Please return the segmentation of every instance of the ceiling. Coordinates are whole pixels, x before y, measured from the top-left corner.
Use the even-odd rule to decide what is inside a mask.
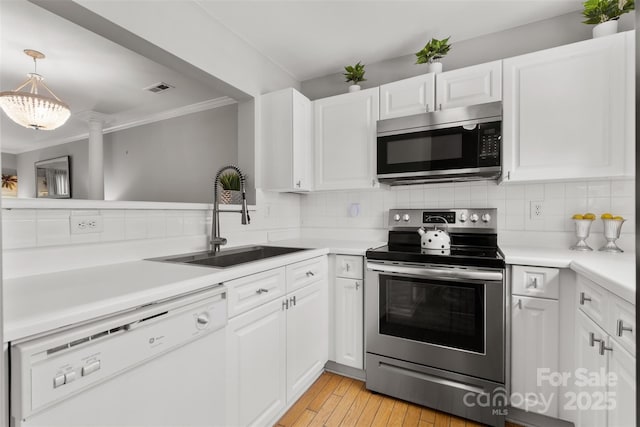
[[[0,133],[3,152],[18,153],[80,139],[89,133],[86,118],[90,112],[97,112],[107,120],[106,128],[148,120],[159,114],[222,97],[220,93],[167,67],[163,66],[24,0],[1,1],[0,26],[0,72],[1,90],[13,90],[26,79],[26,73],[33,71],[33,60],[22,52],[26,48],[34,49],[45,53],[46,59],[37,62],[38,73],[44,76],[45,82],[56,95],[70,106],[72,115],[66,124],[53,131],[37,131],[21,127],[10,120],[4,113],[0,113]],[[160,82],[166,82],[176,88],[155,94],[142,89]]]
[[[205,11],[280,66],[297,80],[302,81],[343,71],[343,65],[357,62],[372,63],[413,53],[421,49],[431,37],[443,38],[451,35],[452,43],[499,31],[582,9],[582,0],[504,0],[496,1],[476,0],[368,1],[308,0],[286,1],[248,1],[244,0],[226,1],[196,0]]]

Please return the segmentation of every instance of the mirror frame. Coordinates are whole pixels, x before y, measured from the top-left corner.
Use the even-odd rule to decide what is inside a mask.
[[[71,175],[71,156],[63,156],[55,158],[49,159],[39,161],[34,163],[35,175],[35,188],[36,198],[64,199],[68,199],[72,198]],[[67,173],[67,180],[66,184],[69,190],[68,193],[61,195],[40,195],[38,189],[38,169],[46,170],[47,168],[41,166],[56,163],[64,162],[66,167]]]

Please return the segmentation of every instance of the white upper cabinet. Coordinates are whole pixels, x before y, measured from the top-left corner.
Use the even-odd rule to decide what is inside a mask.
[[[376,157],[376,123],[378,119],[379,91],[378,87],[361,91],[335,96],[314,101],[315,173],[315,189],[321,190],[371,188],[377,186],[375,161]]]
[[[503,63],[504,80],[503,127],[503,179],[510,181],[531,181],[618,176],[628,174],[625,170],[625,153],[631,150],[624,145],[632,143],[633,131],[628,122],[632,116],[633,103],[629,101],[635,94],[629,74],[633,72],[634,54],[630,33],[621,33],[506,59]]]
[[[310,191],[312,187],[312,150],[311,101],[293,88],[281,90],[261,96],[261,124],[263,171],[262,181],[264,190],[288,192]]]
[[[430,73],[386,84],[380,86],[380,120],[397,117],[412,115],[427,112],[434,111],[435,107],[435,73]]]
[[[502,61],[491,62],[440,73],[436,75],[436,108],[440,110],[443,109],[452,108],[497,101],[502,100]]]

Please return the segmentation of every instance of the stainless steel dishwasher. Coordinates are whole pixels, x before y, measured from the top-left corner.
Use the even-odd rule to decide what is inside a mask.
[[[225,360],[224,326],[227,322],[226,289],[220,285],[206,290],[144,306],[119,315],[25,342],[11,343],[11,424],[15,426],[138,426],[216,426],[225,424],[224,368]]]

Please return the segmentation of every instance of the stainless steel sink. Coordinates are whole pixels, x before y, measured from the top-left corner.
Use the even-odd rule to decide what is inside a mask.
[[[250,246],[230,249],[217,252],[199,252],[182,255],[150,259],[153,261],[193,264],[218,268],[224,268],[265,259],[296,252],[306,250],[302,248],[281,247],[273,246]]]

